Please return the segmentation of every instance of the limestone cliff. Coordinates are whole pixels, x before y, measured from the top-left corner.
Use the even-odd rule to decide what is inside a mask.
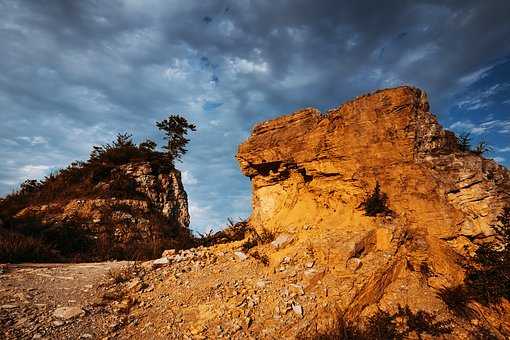
[[[271,263],[280,264],[287,257],[298,263],[314,262],[324,269],[304,276],[304,286],[316,285],[318,279],[327,288],[326,299],[346,312],[351,319],[374,314],[377,310],[395,312],[398,305],[426,311],[445,319],[452,315],[441,296],[441,291],[462,285],[467,273],[464,264],[468,263],[479,245],[491,240],[498,217],[510,202],[510,174],[507,169],[472,152],[462,152],[453,133],[443,129],[429,110],[428,98],[423,91],[409,86],[378,91],[359,97],[325,113],[309,108],[255,126],[250,137],[239,148],[237,156],[242,172],[251,179],[253,191],[253,211],[249,222],[260,230],[266,229],[283,235],[293,241],[289,247],[271,254]],[[507,302],[495,309],[488,309],[473,302],[470,309],[483,316],[494,332],[510,333]],[[389,216],[366,216],[360,206],[374,189],[377,182],[387,195],[389,207],[395,214]],[[463,320],[457,323],[469,333],[473,331]]]
[[[426,226],[429,233],[444,239],[459,237],[484,237],[491,234],[491,227],[502,208],[510,199],[510,179],[508,170],[494,162],[469,152],[459,152],[454,134],[443,129],[430,111],[425,93],[415,88],[399,87],[362,96],[324,114],[311,108],[256,125],[249,139],[241,145],[237,156],[243,173],[252,179],[253,193],[253,213],[251,220],[254,224],[276,229],[286,229],[290,227],[345,225],[358,218],[358,206],[377,181],[388,195],[391,207],[402,218],[406,218],[410,224]]]

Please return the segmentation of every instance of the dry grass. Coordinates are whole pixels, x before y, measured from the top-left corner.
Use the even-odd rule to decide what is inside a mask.
[[[31,261],[35,259],[51,259],[54,255],[49,247],[45,243],[38,239],[12,232],[0,232],[0,262],[11,263]]]
[[[394,315],[380,310],[372,316],[356,322],[348,320],[344,317],[346,313],[339,311],[335,311],[334,322],[325,330],[308,329],[298,336],[299,339],[305,339],[368,340],[406,339],[417,336],[420,340],[423,335],[438,337],[452,333],[452,323],[450,320],[440,321],[436,320],[436,316],[423,311],[412,312],[407,306],[403,307],[399,306],[397,311]]]
[[[142,266],[137,262],[132,262],[126,265],[116,268],[110,269],[107,274],[107,279],[113,283],[116,284],[124,283],[142,275],[144,272]]]

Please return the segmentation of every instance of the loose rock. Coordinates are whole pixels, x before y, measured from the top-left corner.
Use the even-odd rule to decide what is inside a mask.
[[[275,240],[271,242],[271,245],[276,249],[280,249],[286,246],[292,242],[293,241],[293,237],[291,235],[287,234],[283,233],[285,234],[280,234]]]
[[[162,257],[162,258],[154,260],[152,263],[156,266],[168,265],[170,262],[170,260],[166,257]]]
[[[78,307],[61,307],[59,308],[58,308],[54,311],[53,316],[59,319],[67,320],[75,318],[79,316],[85,312],[80,308]]]
[[[235,253],[234,251],[234,255],[236,255],[240,261],[243,261],[247,259],[249,257],[246,254],[240,251],[236,251]]]

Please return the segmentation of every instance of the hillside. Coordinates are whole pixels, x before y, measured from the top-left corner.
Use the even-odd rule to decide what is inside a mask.
[[[311,108],[256,125],[248,140],[241,145],[237,156],[244,174],[251,178],[253,189],[253,212],[243,241],[175,253],[167,251],[162,259],[145,263],[146,273],[116,287],[130,297],[129,316],[119,336],[137,338],[332,338],[336,339],[441,338],[504,338],[510,335],[510,290],[507,283],[510,275],[510,179],[508,170],[475,152],[463,149],[453,133],[443,130],[430,110],[425,93],[412,87],[399,87],[361,96],[323,114]],[[150,292],[139,287],[150,286]]]
[[[136,146],[128,135],[119,135],[114,143],[95,147],[88,161],[74,163],[65,169],[48,176],[42,181],[28,180],[22,184],[21,189],[0,201],[0,233],[2,237],[0,243],[0,262],[23,261],[65,261],[69,260],[92,261],[112,259],[142,259],[156,256],[165,248],[186,248],[192,236],[188,228],[189,218],[187,196],[182,184],[180,172],[176,169],[165,153],[155,151],[153,142],[145,142]]]

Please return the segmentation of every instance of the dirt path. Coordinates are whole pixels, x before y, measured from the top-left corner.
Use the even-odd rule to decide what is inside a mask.
[[[70,339],[103,338],[111,329],[115,325],[116,319],[106,308],[96,305],[95,285],[103,279],[110,269],[126,264],[126,262],[104,262],[100,263],[66,264],[29,264],[11,265],[0,274],[0,339]]]

